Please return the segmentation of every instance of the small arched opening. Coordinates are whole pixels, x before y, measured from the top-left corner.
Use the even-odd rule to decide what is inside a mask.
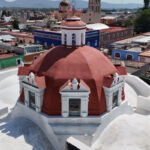
[[[131,60],[133,60],[133,55],[129,54],[128,54],[126,59],[129,60],[133,61]]]
[[[115,53],[115,57],[116,59],[120,59],[121,56],[120,53],[116,52],[118,53]]]
[[[67,45],[67,34],[64,34],[64,45]]]
[[[76,44],[76,34],[74,32],[72,35],[72,45],[75,46]]]

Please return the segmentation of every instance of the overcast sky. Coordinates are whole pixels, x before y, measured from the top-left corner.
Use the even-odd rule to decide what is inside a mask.
[[[143,1],[145,0],[100,0],[103,2],[115,3],[119,3],[123,4],[128,3],[138,3],[143,4]],[[14,0],[5,0],[8,1],[16,1]],[[84,0],[87,1],[89,0]],[[51,1],[52,0],[50,0],[50,1]],[[54,1],[55,0],[53,0],[53,1]],[[62,0],[60,0],[60,1],[61,1]],[[70,0],[70,1],[71,1],[72,0]],[[80,1],[81,0],[79,0],[79,1]]]

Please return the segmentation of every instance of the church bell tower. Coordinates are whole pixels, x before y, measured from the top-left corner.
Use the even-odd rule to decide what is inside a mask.
[[[89,0],[89,6],[88,4],[89,11],[95,12],[96,13],[100,13],[101,5],[100,7],[101,3],[101,0]]]

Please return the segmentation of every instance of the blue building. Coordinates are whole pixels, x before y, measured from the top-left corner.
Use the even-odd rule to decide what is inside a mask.
[[[36,44],[40,44],[44,46],[45,47],[49,48],[55,46],[61,45],[61,33],[52,32],[37,30],[35,30],[34,33],[34,40]],[[93,47],[99,49],[100,45],[100,34],[99,30],[96,30],[92,31],[87,31],[86,34],[86,45],[92,46]]]
[[[138,61],[139,59],[139,53],[141,52],[127,50],[113,49],[112,52],[112,58],[115,59],[125,60]]]

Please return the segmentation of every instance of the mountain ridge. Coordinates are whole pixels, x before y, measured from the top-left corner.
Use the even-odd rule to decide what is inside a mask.
[[[31,0],[33,1],[25,0],[18,0],[11,2],[6,1],[4,0],[0,0],[0,7],[12,7],[33,8],[58,8],[60,1],[60,0],[51,1],[49,0]],[[112,9],[127,8],[131,9],[143,7],[142,4],[136,4],[132,3],[128,4],[116,4],[103,2],[101,3],[102,9]],[[76,8],[82,8],[80,9],[87,8],[88,6],[88,2],[83,0],[80,0],[80,3],[77,3],[77,0],[76,1]]]

